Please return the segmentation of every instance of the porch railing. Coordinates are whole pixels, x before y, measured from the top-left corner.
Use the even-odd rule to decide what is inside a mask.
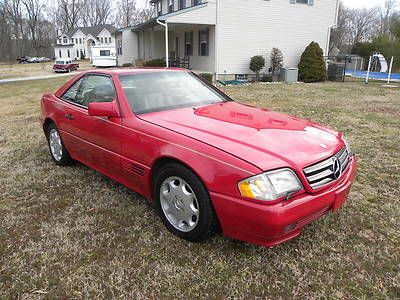
[[[190,57],[188,56],[184,56],[183,58],[177,57],[171,57],[169,60],[169,66],[172,67],[176,67],[181,68],[190,69]]]

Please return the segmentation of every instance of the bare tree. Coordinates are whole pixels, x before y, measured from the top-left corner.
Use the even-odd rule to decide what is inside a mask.
[[[41,12],[44,7],[44,4],[39,0],[21,0],[24,7],[25,7],[27,22],[29,38],[31,40],[33,48],[35,49],[36,55],[38,54],[39,44],[38,38],[38,34],[41,16]]]
[[[399,0],[385,0],[385,5],[381,8],[379,9],[380,25],[380,33],[383,34],[389,34],[390,32],[391,19],[396,7],[398,6],[399,2]]]
[[[77,27],[81,24],[82,12],[83,5],[82,0],[58,0],[55,14],[58,23],[58,27],[64,32],[66,32],[72,29]]]
[[[134,0],[119,0],[117,3],[117,7],[116,18],[115,23],[116,23],[118,27],[126,27],[134,25],[136,21],[135,19],[136,13],[137,15],[136,8],[136,1]]]
[[[349,30],[348,39],[347,43],[351,45],[370,39],[372,35],[376,32],[375,24],[377,23],[377,9],[354,9],[350,11],[348,18],[347,25]]]
[[[136,24],[146,22],[155,17],[155,14],[156,12],[154,7],[147,7],[140,10],[137,10],[136,20]]]
[[[4,2],[0,2],[0,38],[2,42],[0,44],[0,58],[3,59],[10,59],[9,56],[9,50],[11,47],[11,43],[12,27],[8,20],[8,13]]]
[[[112,4],[110,0],[84,0],[83,4],[82,15],[82,22],[84,26],[89,26],[104,25],[110,23],[111,16],[112,12]]]

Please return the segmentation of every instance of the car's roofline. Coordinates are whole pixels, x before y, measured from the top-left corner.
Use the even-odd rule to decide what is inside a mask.
[[[80,74],[91,74],[114,75],[118,75],[137,74],[141,73],[158,72],[189,72],[191,71],[186,69],[180,68],[173,68],[147,67],[135,67],[131,68],[123,68],[101,69],[97,69],[85,71]]]

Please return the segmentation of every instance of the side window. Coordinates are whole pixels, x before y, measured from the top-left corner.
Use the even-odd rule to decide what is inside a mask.
[[[83,80],[83,78],[82,78],[75,83],[63,94],[61,98],[64,100],[72,102],[76,102],[76,97],[80,86]]]
[[[89,103],[96,102],[112,102],[115,97],[115,92],[114,87],[112,81],[108,76],[96,75],[87,75],[79,80],[75,83],[65,92],[61,98],[64,100],[78,104],[87,107]]]
[[[114,87],[112,81],[108,76],[96,75],[87,75],[84,79],[80,87],[76,96],[77,103],[86,107],[93,102],[112,102],[115,97],[115,92]]]

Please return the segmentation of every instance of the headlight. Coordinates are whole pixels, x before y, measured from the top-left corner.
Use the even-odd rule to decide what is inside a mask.
[[[261,200],[268,201],[273,201],[282,197],[286,197],[293,193],[301,190],[302,186],[297,176],[292,170],[288,169],[281,169],[273,171],[264,173],[251,177],[239,182],[238,185],[241,195],[245,197]]]
[[[351,155],[352,157],[352,153],[349,143],[347,142],[347,138],[346,140],[342,135],[342,139],[345,145],[347,151],[350,157]]]

